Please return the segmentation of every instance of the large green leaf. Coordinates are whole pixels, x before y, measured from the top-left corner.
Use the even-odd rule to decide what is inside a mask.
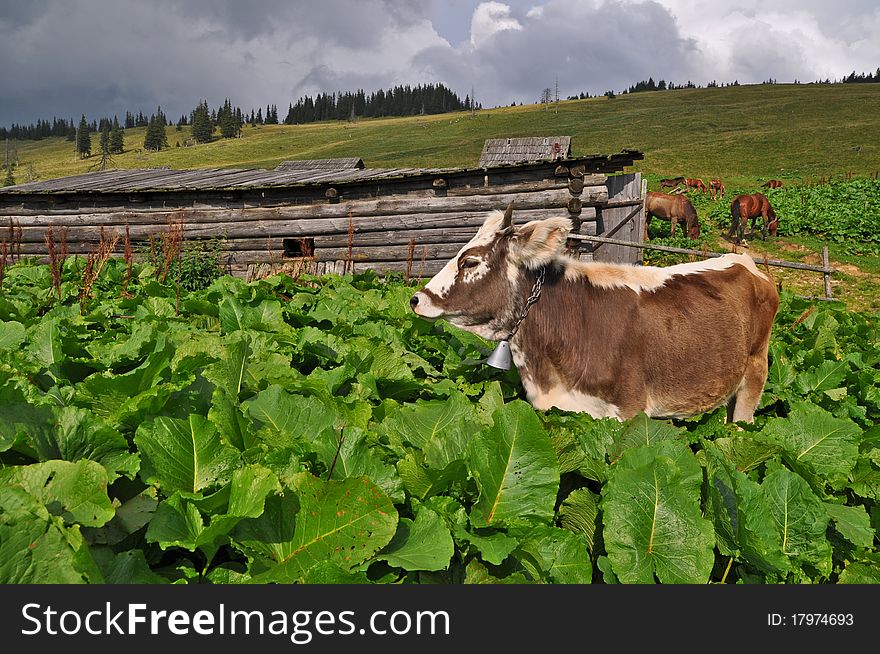
[[[0,321],[0,351],[4,351],[17,350],[22,343],[26,340],[26,330],[23,324],[17,321]]]
[[[61,518],[51,515],[43,503],[22,487],[8,486],[5,481],[0,486],[0,584],[48,584],[103,583],[102,576],[77,525],[66,527]]]
[[[327,469],[332,470],[331,479],[343,479],[354,477],[367,476],[397,503],[402,503],[405,498],[403,485],[396,469],[390,464],[385,462],[379,457],[375,447],[368,442],[367,433],[357,428],[347,428],[339,435],[329,431],[318,437],[312,446]]]
[[[178,492],[160,504],[146,534],[148,542],[156,542],[164,549],[173,546],[183,547],[191,551],[198,548],[205,552],[207,559],[211,561],[219,546],[226,542],[229,533],[243,518],[257,518],[263,513],[266,497],[281,489],[278,480],[269,470],[261,466],[249,465],[234,471],[229,486],[229,496],[228,505],[224,513],[215,512],[206,523],[197,505]]]
[[[140,475],[146,482],[157,485],[167,496],[178,490],[191,493],[196,493],[229,480],[232,470],[238,465],[239,453],[233,448],[222,444],[216,428],[202,416],[192,414],[186,421],[162,416],[138,428],[135,441],[143,457]]]
[[[713,442],[714,447],[726,460],[734,465],[739,472],[746,472],[753,469],[779,452],[780,446],[758,440],[747,435],[737,435],[739,436],[717,438]]]
[[[603,491],[603,534],[607,551],[617,577],[624,583],[652,583],[655,577],[664,583],[706,583],[714,563],[714,537],[712,525],[701,516],[700,501],[702,471],[689,449],[677,441],[663,441],[651,446],[626,450],[613,470]]]
[[[538,521],[549,522],[553,515],[553,508],[559,484],[559,472],[553,447],[533,409],[523,401],[514,401],[493,413],[494,427],[474,436],[468,445],[467,456],[468,467],[480,490],[480,495],[470,514],[472,524],[477,527],[494,526]]]
[[[588,550],[592,552],[597,525],[600,497],[586,488],[580,488],[569,494],[562,504],[559,511],[559,518],[560,526],[575,533],[582,534],[585,539]]]
[[[454,551],[453,541],[448,526],[438,514],[423,506],[418,512],[414,521],[404,518],[399,521],[397,531],[391,541],[375,558],[387,561],[390,565],[410,571],[417,570],[435,571],[447,568]]]
[[[592,581],[592,566],[585,536],[551,526],[542,525],[526,529],[516,529],[514,533],[521,538],[521,545],[512,553],[533,579],[547,582],[587,584]]]
[[[280,301],[275,300],[263,300],[255,306],[243,305],[235,296],[226,296],[220,304],[219,315],[222,332],[226,334],[241,330],[253,329],[259,331],[286,332],[290,327],[284,323]]]
[[[837,388],[845,378],[849,370],[849,365],[846,360],[836,361],[824,360],[817,369],[801,373],[797,378],[797,384],[804,393],[812,391],[825,391]]]
[[[825,503],[825,507],[829,516],[833,521],[838,532],[855,545],[861,547],[872,547],[875,536],[875,532],[871,525],[870,517],[863,506],[848,506],[830,503]]]
[[[827,575],[831,569],[831,548],[825,535],[829,517],[825,507],[803,478],[780,465],[768,465],[769,473],[762,483],[761,487],[769,503],[769,507],[779,535],[781,552],[792,560],[813,565]]]
[[[681,434],[682,429],[676,427],[667,421],[662,421],[650,418],[644,413],[639,413],[638,415],[622,424],[620,428],[615,430],[612,434],[613,443],[608,452],[613,462],[619,459],[624,451],[631,448],[649,446],[662,441],[673,439]]]
[[[445,400],[436,400],[407,405],[401,405],[387,415],[381,426],[383,433],[393,442],[418,448],[424,452],[426,461],[429,467],[440,470],[444,469],[453,461],[463,459],[466,447],[471,437],[479,429],[479,421],[473,403],[461,393],[453,393]]]
[[[106,468],[110,483],[121,475],[133,478],[139,467],[139,458],[137,454],[129,452],[129,443],[117,430],[100,421],[89,411],[76,407],[61,407],[51,417],[51,421],[32,431],[27,441],[43,460],[58,459],[73,461],[88,459],[96,461]]]
[[[203,375],[215,386],[223,389],[230,398],[237,400],[244,386],[249,361],[252,354],[249,342],[245,337],[230,341],[226,346],[224,358],[204,369]]]
[[[847,564],[845,569],[840,574],[838,583],[843,584],[880,584],[880,564],[870,564],[858,562],[852,562]]]
[[[826,484],[836,489],[844,488],[855,465],[858,455],[858,443],[861,430],[852,420],[836,418],[822,408],[802,402],[794,403],[791,413],[787,418],[773,418],[768,421],[763,433],[782,446],[784,459],[793,469],[809,481],[817,492],[823,492]]]
[[[771,513],[769,503],[759,484],[740,471],[728,457],[728,451],[724,448],[709,445],[706,450],[709,463],[709,497],[710,513],[716,527],[716,537],[720,553],[748,563],[765,573],[772,574],[784,573],[790,568],[788,559],[782,551],[781,540]]]
[[[288,447],[297,439],[313,440],[323,432],[341,429],[343,422],[339,415],[315,397],[290,394],[278,385],[272,385],[244,404],[248,415],[263,425],[260,435],[268,444],[277,447]]]
[[[389,543],[397,527],[398,515],[390,499],[366,477],[324,482],[308,473],[302,473],[296,477],[295,493],[268,499],[264,513],[259,518],[242,521],[235,529],[234,540],[241,547],[256,557],[253,580],[258,583],[269,582],[289,583],[299,580],[316,564],[329,561],[346,570],[350,570],[371,558],[376,552]]]
[[[58,319],[48,319],[37,323],[28,330],[28,338],[29,342],[28,351],[33,360],[53,375],[57,376],[64,357],[62,349],[60,328]]]
[[[8,485],[21,487],[46,506],[51,513],[63,517],[66,522],[79,524],[92,527],[100,527],[114,516],[114,511],[107,493],[108,480],[106,470],[99,464],[93,461],[83,460],[76,462],[59,461],[55,460],[24,466],[13,466],[0,471],[0,485]]]

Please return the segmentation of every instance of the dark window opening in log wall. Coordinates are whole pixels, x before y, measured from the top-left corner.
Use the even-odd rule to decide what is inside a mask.
[[[286,258],[291,258],[314,257],[314,238],[306,237],[300,238],[289,238],[283,239],[283,245],[284,251],[283,256]]]

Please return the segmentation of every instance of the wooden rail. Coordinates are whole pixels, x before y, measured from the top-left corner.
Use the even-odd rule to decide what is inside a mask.
[[[707,252],[684,248],[633,242],[605,237],[574,234],[569,234],[569,239],[594,243],[624,246],[642,249],[647,249],[674,253],[700,256],[708,258],[717,258],[729,253]],[[830,276],[834,270],[830,267],[828,249],[825,245],[822,252],[823,265],[819,266],[788,261],[758,257],[751,257],[758,263],[764,263],[770,266],[803,270],[822,273],[824,280],[825,299],[832,299]]]

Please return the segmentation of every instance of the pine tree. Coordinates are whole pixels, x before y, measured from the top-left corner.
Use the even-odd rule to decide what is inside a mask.
[[[191,121],[193,138],[196,142],[201,143],[209,142],[212,138],[213,128],[210,118],[207,102],[202,100],[193,112]]]
[[[144,148],[148,150],[160,151],[162,149],[168,147],[166,131],[166,117],[159,106],[156,114],[152,114],[148,123],[144,141]]]
[[[110,153],[110,126],[109,121],[102,121],[102,124],[100,132],[100,152],[105,155]]]
[[[83,114],[76,133],[75,144],[76,142],[76,152],[81,159],[91,156],[90,127]]]
[[[116,117],[114,117],[112,126],[110,130],[110,152],[113,154],[120,154],[124,152],[124,131],[120,126]]]
[[[3,186],[15,186],[15,181],[13,171],[13,167],[11,164],[7,164],[6,169],[6,173],[4,181]],[[10,218],[10,224],[12,224]],[[12,229],[11,225],[10,230]]]
[[[229,98],[227,98],[223,106],[222,110],[218,110],[218,124],[222,138],[232,138],[237,137],[240,127],[236,119],[235,113],[232,108]]]

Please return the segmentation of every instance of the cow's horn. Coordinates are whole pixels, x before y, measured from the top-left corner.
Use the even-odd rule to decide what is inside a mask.
[[[503,220],[501,226],[503,230],[512,226],[512,222],[513,202],[510,202],[506,209],[504,213]]]

